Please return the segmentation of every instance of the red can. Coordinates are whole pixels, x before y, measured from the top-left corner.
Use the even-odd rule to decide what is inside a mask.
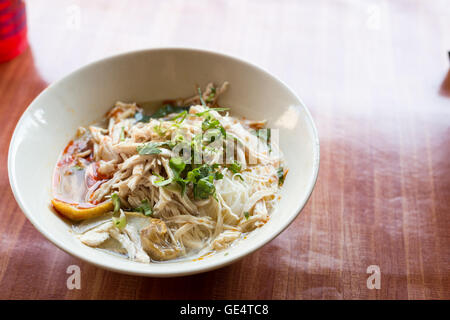
[[[28,44],[27,39],[27,29],[25,5],[24,0],[0,0],[0,62],[9,61],[21,53],[26,49]]]

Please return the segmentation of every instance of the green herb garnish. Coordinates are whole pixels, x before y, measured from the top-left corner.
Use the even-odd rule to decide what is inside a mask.
[[[206,106],[206,110],[195,114],[195,115],[199,117],[209,114],[210,111],[222,112],[227,111],[230,109],[228,108],[224,108],[220,107],[216,108],[210,108]]]
[[[187,111],[183,111],[176,116],[170,119],[170,121],[174,121],[177,123],[175,124],[180,124],[186,119],[187,115]]]
[[[205,131],[210,129],[214,129],[220,127],[221,125],[219,121],[217,119],[210,116],[208,116],[202,123],[202,130]]]
[[[134,208],[134,211],[143,213],[146,216],[150,216],[153,214],[153,210],[149,203],[148,199],[146,199],[142,200],[140,207]]]
[[[172,170],[174,175],[173,180],[174,181],[181,187],[181,194],[184,195],[186,187],[188,181],[187,181],[181,177],[182,173],[184,170],[186,166],[186,164],[182,158],[178,157],[174,157],[170,159],[169,164]]]
[[[245,211],[247,212],[244,212],[244,215],[247,221],[249,218],[249,212]]]
[[[161,137],[164,137],[166,134],[167,130],[165,130],[161,127],[161,123],[160,121],[159,125],[153,127],[154,131]]]
[[[202,130],[205,131],[214,129],[218,129],[225,139],[226,137],[226,131],[217,119],[208,114],[202,124]]]
[[[134,117],[137,123],[138,122],[148,123],[151,117],[146,115],[141,112],[136,112]]]
[[[210,111],[215,111],[220,112],[227,111],[230,109],[228,108],[211,108],[207,106],[202,96],[202,93],[200,87],[198,87],[198,92],[200,101],[202,105],[206,110],[195,114],[195,115],[199,117],[209,114]],[[209,98],[208,96],[208,98],[207,101]]]
[[[242,167],[240,163],[236,161],[235,161],[232,163],[227,165],[228,168],[234,173],[235,173],[235,174],[240,172]]]
[[[213,102],[214,99],[216,94],[216,89],[217,88],[213,87],[211,88],[211,92],[208,96],[206,100],[206,102],[210,103]]]
[[[181,173],[184,169],[186,165],[182,158],[178,157],[174,157],[170,159],[169,164],[173,171],[176,176],[180,176]]]
[[[187,112],[188,111],[190,107],[183,106],[179,107],[180,106],[175,106],[168,104],[166,104],[160,108],[150,116],[146,115],[141,112],[136,112],[135,114],[135,118],[136,122],[141,122],[148,123],[152,117],[153,118],[156,119],[165,117],[170,114],[176,113],[180,113],[185,111]]]
[[[148,142],[141,145],[136,148],[138,153],[141,155],[147,155],[158,154],[162,152],[160,148],[158,148],[164,145],[168,145],[170,143],[166,142]]]
[[[112,220],[114,224],[114,226],[120,229],[122,229],[126,226],[127,222],[126,216],[123,211],[122,211],[119,218],[115,217],[112,217]]]
[[[150,116],[150,118],[161,118],[165,117],[170,114],[176,113],[180,113],[184,111],[188,112],[190,107],[188,107],[182,106],[182,107],[170,105],[171,104],[166,104]]]
[[[125,136],[124,129],[126,128],[122,126],[121,129],[120,136],[120,140],[121,142],[125,140]]]
[[[215,187],[213,183],[214,180],[219,180],[223,178],[223,174],[214,170],[220,167],[216,164],[212,165],[205,164],[192,170],[187,173],[187,182],[193,184],[193,190],[195,199],[206,199],[210,196],[215,196]]]
[[[215,191],[215,187],[212,181],[213,179],[209,178],[203,178],[198,180],[198,181],[194,186],[194,197],[198,199],[207,199],[209,196],[214,195]]]
[[[173,180],[172,178],[166,179],[165,179],[162,177],[160,177],[160,179],[155,181],[154,184],[157,186],[162,187],[170,184]]]
[[[204,108],[208,108],[204,100],[203,99],[201,89],[202,88],[198,87],[198,91],[199,97],[201,103]]]
[[[112,203],[114,204],[114,213],[115,213],[119,212],[121,204],[120,199],[117,193],[113,193],[111,196]]]
[[[285,177],[284,175],[284,171],[283,167],[279,167],[277,170],[277,175],[279,183],[279,185],[282,185],[284,182]]]

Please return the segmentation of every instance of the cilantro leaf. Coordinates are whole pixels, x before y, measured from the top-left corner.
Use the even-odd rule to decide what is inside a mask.
[[[206,199],[215,193],[215,187],[213,183],[211,182],[209,178],[201,178],[194,186],[194,196],[195,198]]]
[[[185,181],[188,183],[192,183],[193,185],[194,198],[199,199],[206,199],[210,196],[215,196],[216,191],[215,187],[213,183],[214,180],[219,180],[223,178],[223,174],[214,170],[218,168],[218,165],[213,165],[203,164],[203,165],[192,170],[187,173],[187,178]]]

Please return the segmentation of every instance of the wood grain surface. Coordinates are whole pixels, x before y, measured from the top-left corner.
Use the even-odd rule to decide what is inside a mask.
[[[102,1],[34,0],[27,3],[30,48],[16,59],[0,65],[0,242],[0,299],[384,299],[450,299],[450,80],[449,64],[450,36],[450,7],[448,1],[354,1],[350,0],[330,1],[224,1]],[[113,54],[135,49],[160,46],[184,46],[204,48],[235,55],[260,65],[282,79],[298,93],[310,109],[317,124],[321,143],[321,167],[316,187],[306,207],[285,232],[260,250],[225,268],[189,277],[158,279],[123,275],[103,270],[78,260],[55,247],[32,226],[18,207],[10,189],[7,172],[7,157],[9,142],[16,123],[30,102],[49,84],[88,62]],[[68,265],[78,265],[81,269],[81,290],[67,290]],[[375,264],[381,269],[381,289],[367,289],[367,268]]]

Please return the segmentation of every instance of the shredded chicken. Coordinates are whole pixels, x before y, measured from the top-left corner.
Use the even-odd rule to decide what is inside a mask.
[[[141,240],[143,244],[144,249],[148,252],[151,257],[156,260],[168,260],[177,257],[181,250],[175,246],[171,241],[166,224],[162,220],[158,219],[151,219],[150,225],[145,228],[141,230]]]
[[[105,223],[88,231],[80,236],[79,237],[81,242],[89,246],[98,247],[111,237],[118,241],[126,251],[129,259],[134,261],[146,263],[150,262],[149,256],[145,252],[142,247],[139,240],[138,232],[133,226],[127,225],[123,231],[115,227],[112,222],[105,222]]]

